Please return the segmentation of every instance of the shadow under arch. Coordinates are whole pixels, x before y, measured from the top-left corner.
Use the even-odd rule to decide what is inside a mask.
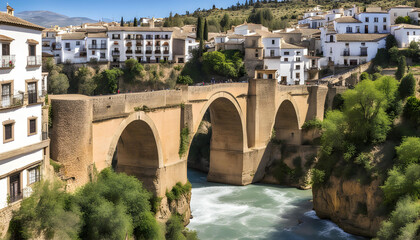
[[[143,182],[144,187],[148,190],[156,194],[159,187],[157,184],[158,182],[159,169],[163,167],[163,158],[161,142],[158,133],[157,129],[152,120],[143,112],[137,112],[132,114],[120,124],[112,139],[106,161],[108,165],[113,167],[116,172],[122,172],[136,177]]]
[[[297,108],[297,104],[290,98],[286,98],[281,101],[277,109],[277,112],[274,119],[273,128],[275,132],[275,139],[283,142],[287,144],[297,145],[301,145],[301,132],[300,128],[301,124],[300,121],[299,112]]]
[[[210,142],[210,164],[207,179],[209,181],[226,183],[238,185],[242,185],[242,174],[244,153],[246,150],[247,140],[244,115],[238,102],[230,93],[224,92],[219,92],[212,95],[201,109],[198,116],[194,121],[193,131],[193,135],[195,135],[206,112],[209,111],[210,115],[212,130],[212,134]]]

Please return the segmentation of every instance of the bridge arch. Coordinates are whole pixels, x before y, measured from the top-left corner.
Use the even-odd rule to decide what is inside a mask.
[[[159,187],[156,185],[157,171],[163,167],[163,157],[161,141],[156,127],[151,118],[147,116],[144,112],[137,112],[132,114],[127,118],[121,122],[112,138],[107,157],[106,162],[108,166],[114,165],[113,166],[117,172],[122,172],[136,177],[142,181],[144,185],[149,191],[156,192]]]
[[[210,162],[209,171],[207,179],[210,181],[227,183],[239,185],[243,184],[242,174],[243,166],[243,157],[247,147],[246,123],[244,118],[244,114],[238,102],[234,96],[227,92],[217,92],[211,96],[201,108],[194,120],[193,133],[195,135],[206,112],[209,110],[212,129],[212,134],[210,144]]]
[[[297,104],[294,99],[289,96],[281,100],[278,105],[273,124],[273,128],[275,131],[275,139],[283,141],[288,144],[292,144],[297,145],[301,144],[301,131],[300,129],[301,125],[299,113]]]

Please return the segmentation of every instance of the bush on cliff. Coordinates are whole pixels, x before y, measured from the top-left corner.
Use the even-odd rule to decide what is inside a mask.
[[[64,191],[61,184],[57,183],[42,182],[35,184],[34,191],[32,195],[22,201],[22,207],[14,215],[9,228],[9,239],[28,239],[44,235],[46,239],[122,239],[133,236],[137,239],[159,239],[163,237],[159,226],[151,211],[150,200],[151,194],[144,189],[141,182],[134,177],[116,173],[109,169],[105,169],[98,176],[97,180],[84,186],[73,195]]]

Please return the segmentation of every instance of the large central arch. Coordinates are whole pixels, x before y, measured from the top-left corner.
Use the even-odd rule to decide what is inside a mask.
[[[162,148],[157,130],[152,120],[143,112],[137,112],[129,117],[120,124],[111,142],[108,158],[112,155],[112,159],[106,159],[109,164],[112,160],[112,164],[116,172],[122,172],[136,177],[143,182],[145,188],[150,191],[157,194],[159,188],[159,171],[163,166]]]
[[[212,127],[212,135],[210,143],[210,163],[209,172],[207,177],[208,181],[219,182],[241,185],[243,184],[242,178],[244,153],[247,145],[247,141],[245,127],[245,119],[239,104],[235,98],[231,94],[224,92],[218,92],[210,97],[199,113],[198,118],[195,118],[194,129],[193,133],[195,134],[206,111],[209,110]]]

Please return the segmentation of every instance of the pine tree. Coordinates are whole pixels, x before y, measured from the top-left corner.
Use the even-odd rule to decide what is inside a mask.
[[[135,17],[134,16],[133,26],[136,26],[134,27],[138,26],[137,18]]]
[[[208,41],[208,24],[207,19],[205,19],[204,26],[203,35],[203,39],[207,41]]]
[[[251,6],[254,4],[253,0],[250,0],[249,3],[250,7]]]
[[[123,27],[124,26],[124,22],[123,17],[121,17],[121,21],[120,26]]]
[[[396,73],[395,72],[396,79],[400,80],[405,74],[406,70],[406,61],[405,56],[401,56],[398,61],[398,67]]]
[[[201,40],[203,35],[202,33],[203,33],[202,25],[202,21],[201,17],[198,17],[196,31],[196,38],[197,40]]]
[[[245,7],[248,7],[248,0],[246,0],[245,3]]]

